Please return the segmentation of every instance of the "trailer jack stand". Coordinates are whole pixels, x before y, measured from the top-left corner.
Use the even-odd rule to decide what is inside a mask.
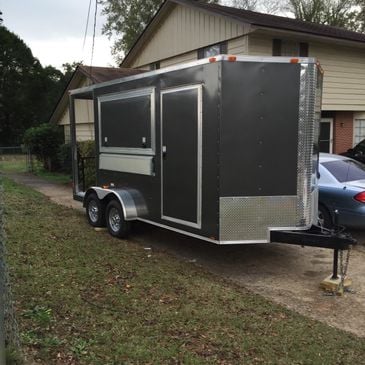
[[[320,283],[320,287],[326,292],[337,294],[342,296],[345,290],[350,288],[352,285],[352,280],[346,274],[347,269],[348,265],[348,258],[344,269],[341,262],[341,271],[346,271],[338,274],[338,258],[339,250],[334,248],[333,261],[333,273],[327,277]],[[349,247],[347,254],[348,256],[350,252],[350,248]],[[342,254],[341,259],[342,261]]]
[[[344,291],[352,285],[351,279],[346,276],[349,262],[349,257],[351,249],[351,246],[357,243],[350,235],[341,232],[337,230],[331,231],[324,231],[319,227],[313,226],[308,231],[271,231],[271,242],[283,243],[297,245],[333,249],[333,273],[327,277],[321,282],[320,287],[326,291],[336,294],[342,295]],[[340,273],[338,273],[338,264],[340,258]],[[346,252],[346,258],[344,264],[344,252]]]

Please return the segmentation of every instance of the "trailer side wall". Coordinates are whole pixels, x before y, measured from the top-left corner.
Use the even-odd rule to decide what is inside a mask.
[[[97,147],[98,162],[98,186],[114,183],[117,188],[130,188],[139,192],[143,198],[147,207],[147,214],[140,218],[144,220],[213,239],[218,239],[218,215],[219,207],[217,175],[218,171],[218,154],[219,96],[220,63],[200,65],[186,69],[150,76],[95,89],[94,93],[96,122],[96,136],[100,137]],[[121,168],[115,167],[119,158]],[[133,104],[139,104],[137,113]],[[142,159],[144,168],[138,167]],[[122,143],[127,137],[128,144]]]

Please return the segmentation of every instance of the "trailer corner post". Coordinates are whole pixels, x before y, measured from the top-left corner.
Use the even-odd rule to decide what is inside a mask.
[[[75,105],[74,107],[75,97],[71,94],[69,97],[69,107],[70,129],[71,142],[72,154],[72,161],[73,185],[73,192],[74,196],[76,195],[79,189],[78,184],[79,184],[78,167],[77,145],[76,132],[76,126]]]

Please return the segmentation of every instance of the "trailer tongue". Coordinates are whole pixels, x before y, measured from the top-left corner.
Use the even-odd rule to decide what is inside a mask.
[[[217,244],[245,244],[277,242],[334,249],[335,257],[339,250],[347,250],[355,241],[347,234],[315,228],[318,221],[318,189],[317,182],[319,125],[322,89],[322,71],[314,58],[226,56],[222,55],[181,65],[144,73],[72,91],[70,97],[70,112],[74,175],[74,198],[83,200],[90,224],[94,226],[107,226],[112,235],[120,237],[127,235],[131,221],[138,220]],[[92,104],[95,121],[96,176],[97,186],[85,187],[80,184],[76,146],[78,123],[82,123],[77,110],[84,101]]]
[[[277,243],[283,243],[295,245],[317,247],[321,248],[325,248],[337,250],[348,250],[350,245],[355,245],[356,241],[347,233],[343,233],[339,231],[324,230],[316,226],[312,226],[309,230],[303,231],[271,231],[271,241]]]

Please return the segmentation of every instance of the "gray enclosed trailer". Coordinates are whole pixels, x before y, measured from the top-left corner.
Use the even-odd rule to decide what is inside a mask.
[[[265,243],[273,241],[291,241],[306,244],[308,231],[317,221],[317,199],[318,136],[321,100],[322,76],[320,68],[313,58],[218,56],[212,58],[149,72],[72,91],[70,97],[71,123],[72,127],[75,189],[74,197],[84,201],[89,222],[94,226],[107,225],[111,235],[122,236],[127,234],[130,221],[138,220],[218,244]],[[78,180],[75,126],[75,99],[93,99],[95,121],[97,186],[82,190]],[[314,232],[325,240],[323,247],[335,247],[322,232]]]

